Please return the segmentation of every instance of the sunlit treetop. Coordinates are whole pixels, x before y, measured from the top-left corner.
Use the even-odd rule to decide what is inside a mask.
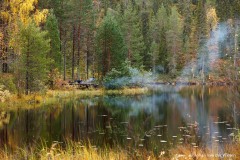
[[[210,29],[215,29],[217,26],[219,19],[216,12],[215,8],[209,8],[207,11],[207,23],[209,28],[210,26]]]
[[[4,0],[3,4],[3,8],[1,12],[0,10],[0,14],[3,20],[8,24],[9,32],[11,36],[9,43],[10,46],[14,46],[14,48],[17,48],[17,45],[15,37],[19,30],[19,24],[27,26],[29,24],[33,21],[35,22],[35,24],[39,25],[42,23],[44,23],[47,17],[48,11],[47,9],[41,10],[41,11],[35,8],[38,2],[38,0]]]
[[[24,24],[28,24],[33,16],[36,24],[38,24],[46,20],[47,10],[45,10],[39,11],[36,7],[38,0],[5,0],[4,3],[4,7],[2,11],[1,12],[3,19],[9,23],[14,23],[18,21],[22,22]]]

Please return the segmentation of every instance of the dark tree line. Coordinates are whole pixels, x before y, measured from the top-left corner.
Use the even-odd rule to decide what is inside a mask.
[[[129,67],[152,72],[161,77],[161,75],[169,75],[173,78],[177,78],[191,61],[196,62],[195,65],[190,67],[193,79],[195,77],[202,78],[204,82],[213,71],[216,76],[221,67],[221,63],[233,67],[229,69],[237,74],[238,70],[238,49],[240,44],[236,35],[238,34],[240,3],[238,0],[206,0],[202,1],[194,0],[88,0],[38,0],[38,2],[16,0],[10,1],[5,0],[0,2],[1,11],[0,26],[0,61],[1,75],[8,73],[12,75],[15,83],[23,91],[27,93],[39,90],[39,84],[50,86],[52,89],[57,83],[57,79],[70,80],[83,79],[85,80],[93,77],[101,81],[107,76],[110,75],[113,69],[123,75],[127,73],[127,68]],[[221,55],[221,59],[214,67],[210,67],[208,40],[210,39],[212,34],[221,23],[226,24],[228,30],[227,37],[216,47]]]

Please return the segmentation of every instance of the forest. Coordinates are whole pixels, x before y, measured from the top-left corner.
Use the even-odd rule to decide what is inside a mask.
[[[115,160],[190,159],[239,159],[240,155],[240,26],[240,0],[0,0],[0,159],[16,159],[71,160],[75,159],[86,160]]]
[[[124,86],[138,85],[144,79],[151,79],[147,81],[162,82],[176,81],[188,82],[192,81],[204,83],[209,82],[221,82],[228,83],[237,82],[239,73],[239,29],[240,1],[236,0],[1,0],[0,5],[0,83],[3,91],[3,87],[13,93],[27,94],[49,89],[59,88],[62,84],[70,81],[94,79],[107,88],[120,88]]]

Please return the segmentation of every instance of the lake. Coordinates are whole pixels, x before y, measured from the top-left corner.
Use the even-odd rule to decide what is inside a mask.
[[[150,93],[144,95],[126,96],[120,95],[116,96],[101,96],[89,99],[85,98],[81,98],[65,100],[59,99],[55,104],[33,109],[22,109],[6,111],[1,110],[0,115],[0,144],[2,147],[6,146],[12,149],[28,145],[30,146],[44,141],[49,145],[53,142],[65,142],[69,140],[77,141],[85,143],[91,142],[91,144],[97,148],[110,147],[120,147],[129,150],[140,149],[142,148],[156,152],[165,151],[178,145],[185,144],[189,144],[193,147],[212,148],[216,147],[220,148],[227,143],[234,143],[234,137],[238,132],[240,121],[240,99],[238,94],[234,90],[227,87],[210,87],[202,86],[198,87],[180,86],[162,86],[158,85],[153,87]]]

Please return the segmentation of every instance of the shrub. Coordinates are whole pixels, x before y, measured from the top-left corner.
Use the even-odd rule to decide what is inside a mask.
[[[104,87],[107,89],[120,89],[124,87],[141,87],[148,83],[153,82],[154,77],[153,76],[151,72],[149,72],[135,68],[130,67],[126,67],[123,71],[119,71],[115,69],[113,69],[108,73],[104,79]]]
[[[0,102],[4,102],[9,99],[11,95],[9,91],[4,89],[6,88],[2,85],[0,87]]]
[[[57,68],[54,68],[56,69],[52,69],[49,73],[48,76],[48,80],[47,84],[49,85],[50,89],[60,89],[62,86],[63,81],[62,81],[60,72],[59,72]]]
[[[0,76],[0,85],[4,86],[4,89],[7,90],[12,93],[16,93],[17,91],[16,85],[15,85],[13,76],[9,75],[2,75],[4,76]]]
[[[108,89],[120,89],[127,85],[128,81],[128,77],[124,77],[123,73],[121,71],[117,71],[117,70],[113,68],[106,76],[104,79],[104,83],[103,83],[105,88]]]

